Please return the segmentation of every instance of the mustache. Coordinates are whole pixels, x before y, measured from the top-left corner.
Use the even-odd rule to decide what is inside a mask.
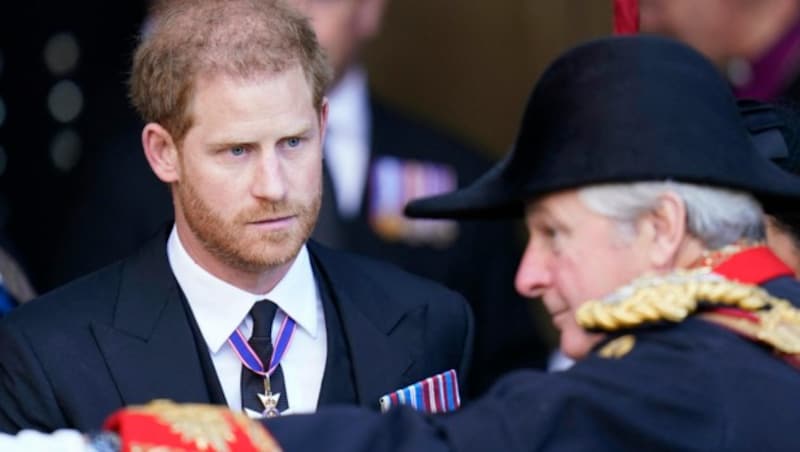
[[[262,202],[255,206],[247,209],[238,213],[235,218],[235,222],[248,223],[262,221],[268,219],[280,218],[301,215],[310,210],[302,204],[288,201],[276,202]]]
[[[299,201],[294,199],[287,199],[275,202],[261,199],[257,201],[257,204],[244,210],[239,212],[234,219],[238,223],[248,223],[262,221],[266,219],[288,217],[292,216],[303,217],[317,216],[319,211],[319,207],[322,200],[322,186],[315,195],[311,203]]]

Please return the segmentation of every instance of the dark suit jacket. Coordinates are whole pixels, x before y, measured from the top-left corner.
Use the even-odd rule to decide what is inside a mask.
[[[46,431],[66,427],[89,431],[99,428],[104,418],[116,408],[164,397],[183,402],[215,402],[210,385],[204,377],[202,347],[198,347],[180,289],[170,269],[166,255],[166,235],[161,234],[133,256],[87,276],[19,308],[0,324],[0,430],[11,432],[27,427]],[[317,273],[332,293],[339,310],[344,335],[349,346],[356,395],[361,404],[377,408],[379,396],[450,368],[464,369],[471,344],[472,320],[467,305],[458,294],[388,265],[334,251],[309,242],[309,250]]]
[[[800,437],[795,430],[800,423],[797,395],[800,391],[800,369],[791,366],[770,349],[695,316],[683,322],[622,332],[635,335],[635,344],[630,353],[619,358],[605,358],[595,353],[565,372],[547,374],[523,370],[502,378],[487,395],[452,415],[427,417],[405,408],[379,416],[351,408],[324,409],[314,416],[292,416],[265,423],[286,452],[314,450],[358,452],[415,451],[726,451],[800,451]],[[783,276],[763,285],[772,295],[800,305],[800,282]]]

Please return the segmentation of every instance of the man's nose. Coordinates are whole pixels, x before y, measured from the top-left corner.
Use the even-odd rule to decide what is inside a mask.
[[[549,262],[550,257],[548,252],[529,243],[520,261],[519,267],[515,279],[515,287],[518,293],[523,296],[529,298],[539,298],[543,293],[552,283],[552,273],[549,267]]]
[[[253,196],[274,201],[280,200],[285,198],[287,193],[287,187],[285,171],[279,156],[274,152],[267,151],[262,153],[257,161],[257,166],[254,171],[254,178],[251,189]]]

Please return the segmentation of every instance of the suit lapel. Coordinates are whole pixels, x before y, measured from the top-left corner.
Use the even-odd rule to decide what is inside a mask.
[[[161,235],[145,246],[139,253],[124,263],[115,313],[112,325],[95,324],[91,327],[125,405],[143,403],[156,398],[167,398],[181,402],[209,402],[209,393],[205,384],[195,342],[181,298],[180,290],[167,261],[165,235]]]
[[[357,397],[362,405],[376,407],[380,396],[410,382],[408,376],[423,350],[423,329],[426,307],[408,302],[363,279],[356,269],[344,262],[334,253],[312,242],[309,246],[313,262],[323,284],[327,284],[331,294],[339,308],[341,324],[351,357]]]
[[[319,275],[318,266],[313,264],[316,282],[320,295],[324,311],[327,342],[327,354],[323,378],[318,400],[318,406],[341,404],[355,404],[359,402],[356,392],[354,381],[352,360],[341,323],[339,310],[335,302],[329,286]]]

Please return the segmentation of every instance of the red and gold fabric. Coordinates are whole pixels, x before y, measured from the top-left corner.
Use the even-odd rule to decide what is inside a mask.
[[[796,350],[800,345],[800,313],[785,303],[766,310],[751,311],[737,307],[725,306],[713,308],[700,315],[704,319],[724,327],[751,340],[773,346],[777,339],[784,347],[775,347],[775,353],[791,365],[800,369],[800,354]],[[794,271],[784,263],[766,246],[760,246],[738,252],[711,265],[713,273],[723,276],[729,280],[741,283],[759,285],[778,277],[794,275]]]
[[[699,312],[700,318],[724,327],[746,338],[773,349],[774,353],[793,366],[800,368],[800,310],[788,301],[774,297],[761,286],[779,278],[793,276],[793,271],[781,261],[765,246],[744,246],[737,244],[706,253],[687,269],[681,269],[665,275],[642,276],[602,300],[591,300],[583,304],[576,313],[576,319],[581,326],[591,331],[622,333],[644,325],[665,322],[681,322],[689,316]],[[600,350],[602,355],[618,356],[619,343],[615,342]]]
[[[276,452],[281,450],[275,441],[259,423],[250,419],[242,413],[231,412],[227,407],[197,404],[179,404],[159,399],[146,405],[129,407],[114,413],[106,422],[103,428],[117,433],[121,440],[121,451],[126,452],[187,452],[191,451],[216,452]]]

